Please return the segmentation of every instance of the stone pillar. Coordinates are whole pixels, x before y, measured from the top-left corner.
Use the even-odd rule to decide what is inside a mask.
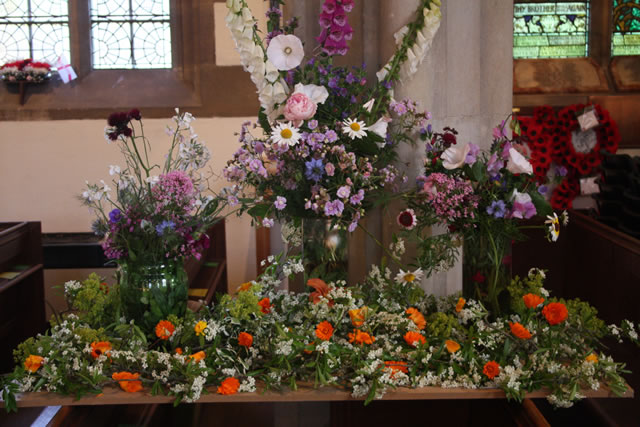
[[[442,0],[442,22],[425,60],[411,80],[404,82],[396,87],[395,94],[396,99],[409,97],[417,101],[433,115],[432,124],[435,130],[450,126],[458,130],[460,143],[474,142],[484,149],[490,148],[492,128],[512,111],[512,27],[513,3],[497,0]],[[393,53],[395,49],[393,34],[411,19],[419,2],[415,0],[385,0],[380,3],[380,59],[383,64]],[[449,294],[461,290],[462,284],[461,261],[450,272],[438,274],[422,283],[425,291],[439,295]],[[424,155],[424,146],[419,146],[414,149],[407,146],[401,154],[401,159],[411,179],[419,173]]]

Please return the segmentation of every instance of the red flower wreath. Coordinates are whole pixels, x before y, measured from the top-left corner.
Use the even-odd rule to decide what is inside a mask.
[[[556,125],[556,119],[551,107],[545,106],[535,108],[533,117],[517,117],[520,123],[522,140],[527,143],[531,151],[531,156],[530,161],[534,170],[534,174],[540,183],[546,181],[546,175],[552,162],[552,143]]]

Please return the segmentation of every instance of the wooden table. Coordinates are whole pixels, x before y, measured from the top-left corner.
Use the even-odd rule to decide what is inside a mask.
[[[127,393],[116,387],[105,387],[103,393],[97,396],[85,397],[79,400],[69,396],[64,396],[53,393],[43,392],[24,393],[17,396],[17,407],[67,406],[88,405],[156,404],[172,403],[175,398],[171,396],[153,396],[147,391],[132,393]],[[349,391],[332,387],[326,387],[315,389],[311,386],[301,385],[295,392],[289,390],[281,392],[271,391],[248,393],[239,393],[228,396],[217,394],[215,388],[209,388],[210,394],[203,394],[197,403],[227,403],[253,402],[258,403],[281,402],[322,402],[363,401],[363,398],[354,399]],[[387,391],[382,400],[423,400],[476,399],[506,399],[505,393],[501,390],[491,388],[475,389],[428,387],[419,389],[399,388]],[[618,397],[605,387],[598,390],[582,390],[581,393],[589,398],[609,398]],[[535,392],[526,394],[526,398],[544,398],[548,393],[542,389]],[[635,392],[630,387],[622,398],[632,398]],[[0,407],[4,406],[4,402],[0,399]]]

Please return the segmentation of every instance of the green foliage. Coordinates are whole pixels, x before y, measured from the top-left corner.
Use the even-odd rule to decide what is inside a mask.
[[[82,282],[82,286],[69,301],[71,308],[75,311],[82,313],[84,321],[90,325],[96,327],[109,324],[117,320],[115,316],[119,311],[119,291],[117,286],[108,287],[97,274],[91,273],[87,279]]]
[[[530,293],[536,295],[541,295],[543,287],[543,276],[540,274],[531,274],[526,277],[521,278],[518,276],[513,277],[507,288],[509,294],[511,298],[510,303],[510,307],[513,312],[520,313],[524,312],[526,308],[522,298],[525,295]]]
[[[258,303],[261,298],[257,295],[261,290],[260,285],[253,285],[248,291],[239,292],[235,298],[228,294],[224,295],[220,301],[220,306],[230,314],[235,319],[247,321],[254,317],[258,317],[262,316],[262,312]]]
[[[427,324],[425,330],[426,335],[430,337],[436,337],[446,339],[452,336],[452,330],[461,328],[457,318],[450,314],[440,312],[436,312],[426,316]]]

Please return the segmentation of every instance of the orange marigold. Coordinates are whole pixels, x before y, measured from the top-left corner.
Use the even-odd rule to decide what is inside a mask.
[[[110,342],[106,341],[101,341],[99,342],[92,342],[91,345],[92,352],[91,355],[92,355],[95,360],[103,354],[108,355],[110,351],[112,348]]]
[[[375,341],[375,337],[366,332],[364,332],[358,329],[354,329],[353,333],[348,334],[350,344],[355,342],[355,343],[360,345],[367,344],[371,345]]]
[[[242,292],[247,291],[251,288],[252,284],[252,282],[246,282],[242,284],[241,284],[238,289],[238,292]]]
[[[207,325],[208,324],[204,321],[200,321],[194,326],[194,330],[197,336],[204,335],[204,330],[206,329]]]
[[[175,349],[175,353],[181,355],[183,354],[183,351],[181,347],[178,347]]]
[[[332,335],[333,335],[334,329],[332,325],[328,321],[324,321],[320,323],[319,323],[316,328],[315,333],[318,338],[325,341],[331,339]]]
[[[423,315],[415,308],[412,307],[407,309],[405,313],[408,314],[410,319],[415,323],[418,328],[418,329],[422,330],[426,327],[426,323],[427,323]]]
[[[408,366],[406,362],[398,361],[385,361],[384,363],[385,367],[390,369],[394,372],[399,371],[404,373],[408,373]]]
[[[25,369],[33,373],[34,373],[42,366],[44,359],[42,356],[36,355],[29,355],[26,359],[24,363],[24,365]]]
[[[251,346],[253,342],[253,336],[250,334],[246,332],[241,332],[238,336],[238,344],[241,346],[248,347],[246,348],[251,347]]]
[[[330,290],[329,286],[322,280],[318,278],[312,278],[308,280],[307,285],[315,289],[315,291],[311,293],[309,297],[311,301],[315,304],[319,303],[323,297],[328,297]],[[330,306],[334,306],[334,301],[330,300],[328,304]]]
[[[200,351],[198,352],[193,354],[189,356],[189,360],[194,360],[195,362],[199,362],[205,358],[206,357],[206,353],[204,351]]]
[[[587,362],[596,363],[599,361],[598,357],[596,353],[592,353],[586,357],[586,360]]]
[[[225,395],[231,395],[237,393],[240,383],[238,379],[231,377],[225,379],[217,389],[217,393]]]
[[[424,336],[417,332],[413,331],[408,331],[404,336],[404,340],[405,340],[407,344],[413,347],[417,347],[418,345],[422,345],[426,344],[426,340]]]
[[[452,340],[446,340],[445,343],[445,345],[449,353],[454,353],[458,351],[461,347],[460,344]]]
[[[561,303],[556,302],[552,302],[545,306],[542,311],[543,314],[550,325],[555,325],[560,323],[567,319],[568,315],[568,311],[565,305]]]
[[[365,306],[359,309],[353,309],[348,311],[353,326],[358,327],[362,326],[365,320],[368,311],[368,307]]]
[[[461,297],[458,301],[455,308],[456,312],[460,312],[463,308],[466,303],[466,301],[465,299]]]
[[[266,314],[270,313],[272,305],[271,306],[270,299],[266,297],[265,297],[258,302],[258,304],[261,308],[261,313]]]
[[[509,322],[510,327],[512,332],[515,337],[522,339],[530,339],[532,336],[529,330],[523,326],[523,325],[518,322],[514,323]]]
[[[155,328],[155,332],[157,337],[163,340],[168,340],[175,331],[175,326],[170,322],[166,320],[162,320],[158,322]]]
[[[500,374],[500,365],[495,361],[489,361],[484,365],[483,372],[489,379],[493,379]]]
[[[138,380],[140,374],[123,371],[123,372],[112,373],[112,379],[116,380],[119,384],[122,389],[126,392],[136,392],[142,390],[142,382]]]
[[[534,294],[530,293],[528,293],[522,297],[524,302],[528,309],[529,308],[535,308],[544,302],[545,300],[544,298]]]

